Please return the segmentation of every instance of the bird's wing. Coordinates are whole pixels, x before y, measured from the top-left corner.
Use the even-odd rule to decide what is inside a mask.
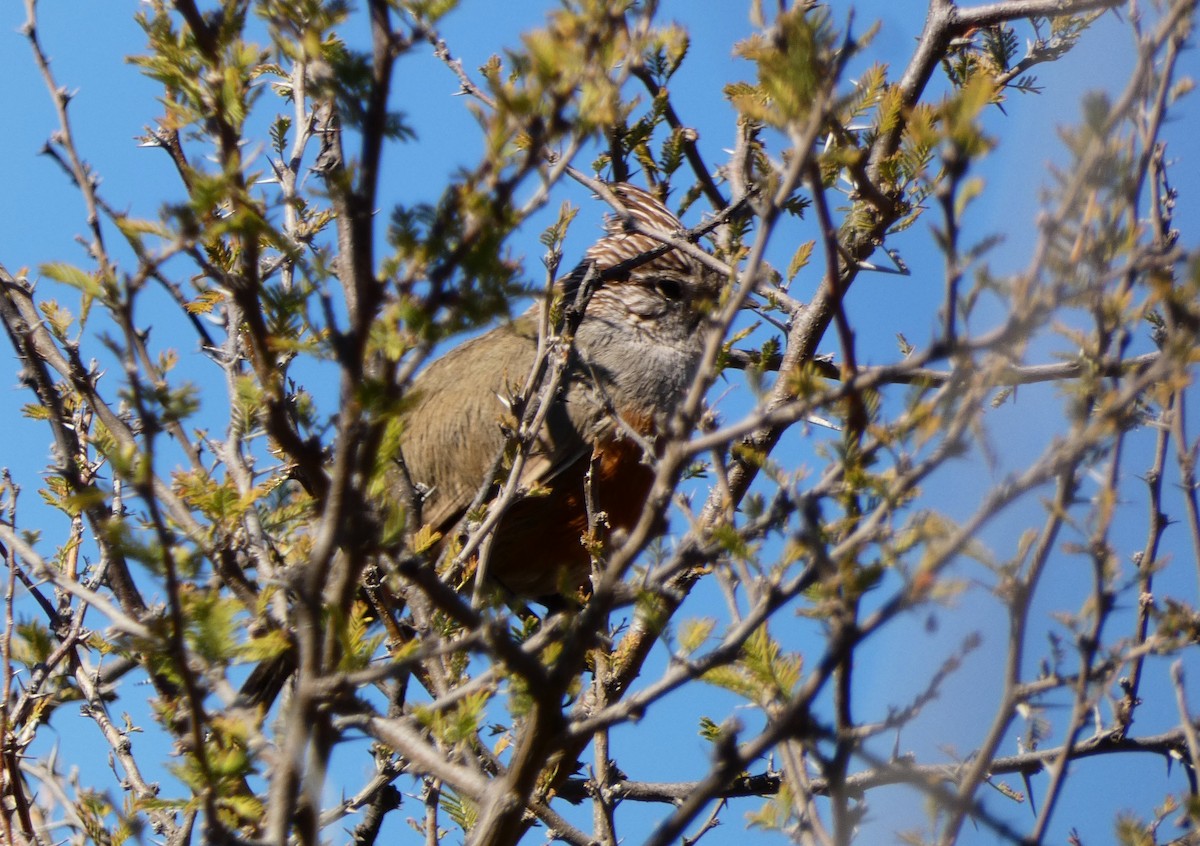
[[[413,383],[414,405],[404,413],[402,451],[411,481],[429,491],[422,508],[422,521],[443,532],[453,527],[489,478],[496,457],[505,446],[504,424],[513,424],[505,399],[523,386],[536,357],[537,339],[535,320],[526,315],[459,346],[433,362]],[[521,485],[528,489],[551,482],[567,468],[589,455],[591,448],[590,430],[597,428],[589,419],[598,416],[598,409],[576,385],[564,391],[565,401],[556,401],[522,470]]]

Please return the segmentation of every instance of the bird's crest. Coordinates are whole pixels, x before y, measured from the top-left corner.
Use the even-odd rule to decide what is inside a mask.
[[[649,235],[634,230],[623,216],[610,213],[605,220],[606,234],[586,251],[586,262],[592,263],[602,271],[664,247],[663,243]],[[673,234],[683,229],[683,224],[658,200],[646,191],[625,183],[615,183],[608,187],[633,218],[640,223],[669,234]],[[669,250],[635,269],[634,273],[649,271],[659,272],[669,270],[686,275],[694,274],[697,269],[694,261],[677,250]]]

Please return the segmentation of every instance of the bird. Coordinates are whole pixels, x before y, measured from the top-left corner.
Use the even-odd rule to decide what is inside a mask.
[[[600,279],[578,324],[559,389],[521,471],[519,490],[526,493],[510,503],[494,530],[484,579],[515,597],[537,600],[585,596],[590,588],[591,555],[583,540],[589,529],[588,504],[604,515],[609,531],[628,531],[639,519],[654,479],[651,455],[691,385],[703,354],[705,318],[719,294],[721,278],[701,261],[629,226],[630,219],[667,234],[682,231],[683,223],[649,192],[623,182],[607,185],[626,213],[606,216],[603,235],[588,248],[579,266],[556,283],[557,292],[569,303],[587,278]],[[538,306],[454,348],[431,363],[412,381],[409,408],[403,413],[400,448],[410,490],[420,491],[420,520],[443,538],[451,536],[488,478],[512,433],[510,399],[523,385],[535,363],[538,347]],[[623,271],[625,264],[654,251],[661,253]]]
[[[521,474],[520,488],[529,493],[511,504],[494,530],[484,579],[514,599],[537,601],[550,610],[576,606],[590,586],[591,556],[583,540],[589,529],[586,478],[590,469],[593,513],[604,511],[609,529],[628,531],[639,519],[654,478],[651,455],[694,378],[704,350],[704,320],[720,293],[722,276],[679,249],[668,250],[622,272],[623,265],[663,249],[662,241],[628,227],[624,216],[609,215],[603,236],[590,246],[578,266],[556,283],[557,293],[570,302],[586,279],[600,279],[577,326],[563,378]],[[467,510],[494,471],[496,461],[510,437],[513,392],[522,388],[538,356],[538,305],[523,314],[457,346],[432,362],[413,381],[401,416],[400,455],[387,483],[406,492],[400,499],[419,499],[419,520],[442,540],[430,548],[437,554],[463,524]],[[241,687],[235,705],[265,714],[296,669],[296,651],[291,648],[271,660],[259,663]],[[606,186],[632,220],[668,234],[684,229],[681,221],[650,193],[624,182]]]

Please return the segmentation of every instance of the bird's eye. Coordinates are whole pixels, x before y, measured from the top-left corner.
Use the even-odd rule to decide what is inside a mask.
[[[679,280],[667,277],[661,277],[654,280],[654,288],[661,296],[668,300],[673,301],[681,299],[683,295],[683,287]]]

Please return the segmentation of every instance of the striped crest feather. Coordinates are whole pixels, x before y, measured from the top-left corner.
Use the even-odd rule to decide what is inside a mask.
[[[598,271],[604,271],[662,247],[662,242],[648,235],[632,230],[622,215],[610,214],[605,217],[606,234],[587,250],[584,261],[563,282],[568,293],[579,284],[590,264]],[[672,235],[685,227],[660,201],[646,191],[625,183],[613,183],[609,188],[635,221]],[[699,270],[695,261],[677,250],[669,250],[631,270],[628,275],[632,280],[665,272],[686,276],[696,276]]]

